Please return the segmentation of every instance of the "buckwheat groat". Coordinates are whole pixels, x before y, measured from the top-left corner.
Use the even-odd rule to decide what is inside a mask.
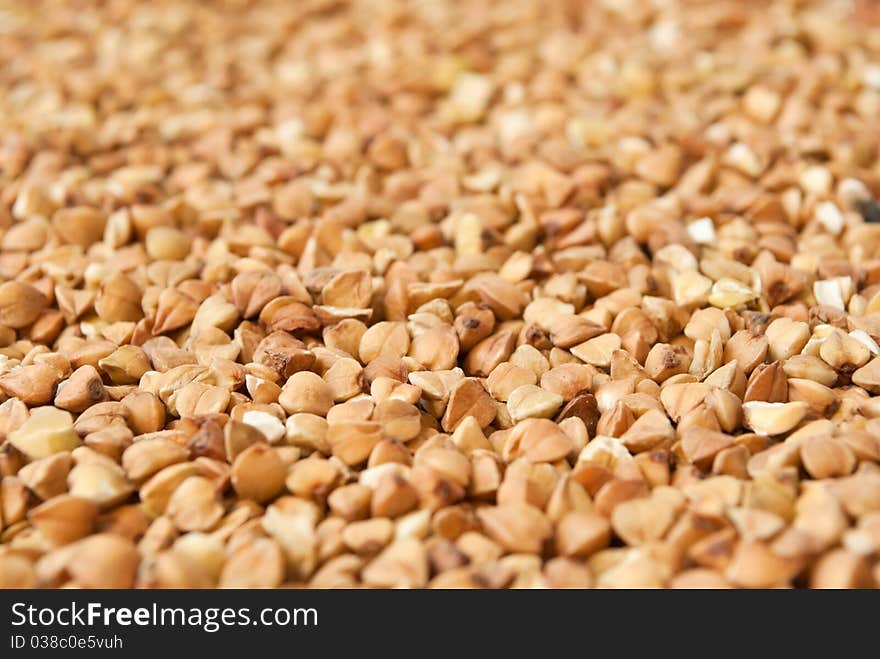
[[[879,587],[880,560],[880,10],[868,0],[673,1],[324,2],[123,2],[58,3],[51,13],[18,1],[2,17],[0,96],[0,587],[147,587],[674,588]]]

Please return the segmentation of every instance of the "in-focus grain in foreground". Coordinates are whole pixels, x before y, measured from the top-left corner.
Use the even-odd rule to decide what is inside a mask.
[[[7,4],[0,21],[0,585],[18,587],[749,587],[873,587],[880,582],[880,186],[880,12],[872,2],[599,1],[595,2],[135,2],[59,3],[41,14],[27,2]]]

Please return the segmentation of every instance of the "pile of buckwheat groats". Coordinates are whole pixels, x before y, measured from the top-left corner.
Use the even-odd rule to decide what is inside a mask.
[[[46,7],[21,0],[0,9],[0,586],[15,587],[778,587],[871,587],[880,584],[880,347],[880,6],[864,1],[522,1],[65,2]]]

